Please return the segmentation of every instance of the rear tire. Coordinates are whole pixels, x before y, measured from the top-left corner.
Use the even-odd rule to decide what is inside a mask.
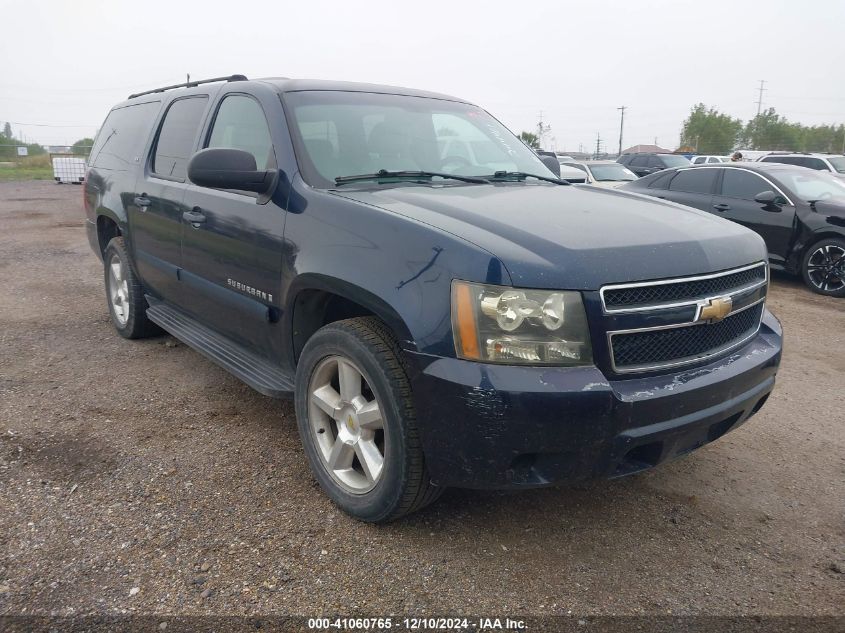
[[[819,294],[836,297],[845,297],[845,240],[838,238],[827,238],[815,243],[808,248],[802,260],[802,274],[805,284],[813,291]]]
[[[298,428],[312,472],[325,493],[345,512],[360,520],[375,523],[387,522],[422,508],[435,500],[443,490],[431,484],[416,424],[416,413],[406,369],[396,339],[382,322],[372,317],[362,317],[332,323],[322,328],[310,338],[304,348],[297,367],[295,400]]]
[[[146,313],[147,305],[142,284],[135,274],[130,262],[123,238],[119,236],[110,240],[104,252],[103,260],[104,266],[104,275],[107,303],[112,323],[119,334],[128,339],[144,338],[162,333],[160,328],[147,319]]]

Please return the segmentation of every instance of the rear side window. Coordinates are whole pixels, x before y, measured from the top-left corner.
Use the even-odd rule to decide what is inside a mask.
[[[630,165],[635,166],[645,166],[648,162],[648,156],[636,156],[630,161]]]
[[[700,169],[688,169],[679,171],[668,187],[670,190],[690,193],[711,194],[716,173],[716,169],[704,168]]]
[[[803,165],[811,169],[827,171],[828,168],[824,161],[818,158],[809,157],[803,159]]]
[[[188,161],[193,150],[202,115],[205,109],[207,101],[207,96],[182,98],[173,102],[168,109],[161,127],[152,162],[152,171],[157,175],[177,180],[184,181],[186,177]]]
[[[743,199],[752,200],[761,192],[774,189],[766,181],[756,175],[746,171],[735,169],[723,169],[724,173],[721,190],[723,196]]]
[[[647,166],[662,169],[666,166],[663,161],[658,157],[653,155],[648,157],[647,162]]]
[[[207,147],[212,148],[230,148],[243,150],[253,155],[259,170],[272,168],[275,164],[269,128],[263,110],[257,101],[245,95],[230,95],[223,100],[217,112]]]
[[[655,189],[667,189],[669,182],[676,172],[672,171],[662,173],[649,183],[648,187]]]
[[[160,108],[160,101],[145,102],[112,110],[100,130],[92,148],[90,162],[91,166],[101,169],[118,170],[127,170],[131,165],[139,162],[154,119]]]

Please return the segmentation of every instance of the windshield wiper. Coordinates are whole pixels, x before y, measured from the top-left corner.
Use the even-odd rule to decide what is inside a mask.
[[[483,178],[479,177],[462,176],[454,174],[439,172],[419,170],[409,170],[391,171],[382,169],[373,174],[366,174],[343,176],[336,177],[334,182],[338,185],[370,180],[397,179],[417,180],[424,179],[431,180],[436,177],[455,180],[463,182],[479,184],[484,184],[489,182]]]
[[[487,176],[483,177],[491,181],[520,181],[524,180],[528,177],[532,177],[540,180],[563,185],[572,185],[565,180],[551,176],[545,176],[519,171],[497,171],[491,176]]]

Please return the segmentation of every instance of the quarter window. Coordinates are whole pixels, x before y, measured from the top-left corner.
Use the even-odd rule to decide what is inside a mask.
[[[161,127],[152,163],[152,171],[157,175],[181,181],[185,181],[187,170],[187,164],[195,145],[196,138],[202,115],[205,109],[207,101],[207,96],[182,98],[173,102],[168,109]]]
[[[752,200],[761,192],[774,189],[773,187],[760,177],[756,175],[746,171],[735,169],[723,169],[724,173],[721,190],[723,196],[748,200]]]
[[[669,187],[670,190],[691,193],[709,194],[712,192],[716,171],[715,169],[705,168],[699,169],[689,169],[678,171],[676,176],[672,180]]]
[[[91,150],[89,161],[95,167],[102,169],[124,170],[138,161],[143,152],[143,147],[149,135],[154,120],[160,108],[160,101],[132,105],[112,110],[100,130]]]
[[[275,167],[275,160],[269,128],[262,108],[253,98],[243,95],[229,95],[222,101],[214,121],[207,147],[212,148],[229,148],[243,150],[253,155],[258,169],[269,169]]]

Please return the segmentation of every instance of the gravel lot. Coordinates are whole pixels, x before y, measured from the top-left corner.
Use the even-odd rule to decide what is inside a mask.
[[[786,330],[786,351],[777,389],[761,413],[741,429],[679,461],[628,479],[513,494],[452,490],[425,511],[386,527],[367,526],[344,516],[316,489],[301,449],[291,403],[263,397],[169,336],[131,343],[114,334],[107,314],[100,263],[89,249],[82,225],[81,188],[44,182],[0,184],[0,614],[115,614],[490,614],[845,614],[845,301],[816,296],[787,276],[774,279],[769,304]]]

